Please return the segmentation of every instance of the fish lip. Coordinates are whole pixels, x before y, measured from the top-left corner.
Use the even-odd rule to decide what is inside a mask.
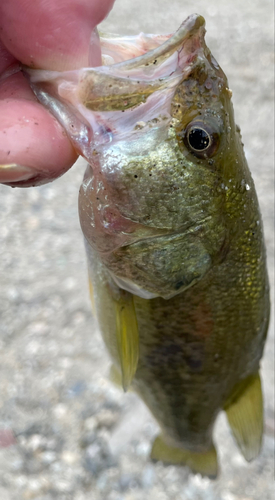
[[[167,115],[170,104],[176,88],[180,81],[187,77],[198,55],[204,47],[205,21],[203,17],[197,14],[193,14],[186,19],[175,33],[171,35],[166,35],[167,39],[154,49],[146,51],[146,42],[144,47],[145,52],[141,55],[115,63],[94,68],[81,68],[78,78],[77,98],[84,108],[95,114],[97,120],[106,118],[109,125],[110,131],[117,131],[118,122],[122,119],[125,123],[125,116],[121,116],[121,112],[130,109],[131,114],[140,109],[141,104],[150,103],[149,108],[155,108],[154,116]],[[160,95],[165,89],[167,96],[167,107],[163,102],[159,110],[154,98],[160,101]],[[145,123],[146,112],[143,107],[143,114]],[[98,129],[97,135],[103,135]],[[108,53],[108,43],[106,49]]]
[[[205,20],[202,15],[196,14],[191,14],[187,19],[183,21],[179,28],[168,40],[163,43],[158,47],[154,49],[150,50],[144,54],[128,60],[113,64],[111,67],[119,69],[128,70],[141,67],[151,63],[154,60],[164,56],[169,56],[170,53],[174,52],[177,48],[182,46],[183,42],[196,32],[202,27],[202,37],[205,33]]]

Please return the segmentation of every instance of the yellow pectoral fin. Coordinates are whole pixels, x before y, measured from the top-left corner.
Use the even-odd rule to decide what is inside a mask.
[[[154,442],[151,453],[151,458],[154,462],[159,460],[168,465],[183,465],[187,466],[195,473],[199,473],[203,476],[206,476],[212,479],[216,479],[218,472],[217,452],[213,444],[208,451],[202,452],[194,452],[181,448],[172,447],[166,444],[162,436],[157,436]]]
[[[123,386],[122,379],[122,375],[120,370],[116,368],[116,367],[113,363],[110,368],[109,375],[109,380],[115,385],[121,389]],[[131,391],[132,389],[128,387],[128,391]]]
[[[263,401],[260,376],[258,372],[257,374],[249,377],[244,389],[225,409],[230,427],[237,443],[244,457],[247,461],[251,461],[259,454],[261,446],[263,430]]]
[[[116,300],[116,327],[118,350],[120,359],[122,376],[122,385],[125,392],[127,390],[131,383],[136,371],[139,357],[139,340],[138,327],[134,303],[133,296],[127,292],[123,292],[118,300]]]

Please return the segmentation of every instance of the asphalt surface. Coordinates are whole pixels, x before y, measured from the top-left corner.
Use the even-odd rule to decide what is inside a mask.
[[[272,314],[269,335],[262,364],[265,399],[265,432],[262,453],[253,463],[247,465],[237,450],[223,415],[218,418],[215,434],[221,465],[221,476],[215,482],[192,475],[184,468],[170,467],[150,463],[148,456],[152,440],[159,430],[157,425],[142,402],[132,393],[125,395],[108,381],[109,360],[92,316],[89,304],[85,257],[77,210],[77,197],[85,165],[81,160],[64,177],[49,185],[21,190],[0,186],[0,373],[0,500],[271,500],[274,496],[274,322]],[[274,117],[273,4],[272,0],[243,2],[232,0],[208,1],[118,0],[113,11],[101,27],[105,31],[134,34],[141,31],[155,33],[175,31],[183,19],[193,12],[201,13],[206,18],[207,44],[227,75],[233,93],[236,121],[241,127],[247,158],[255,180],[263,216],[273,304],[274,290],[274,183],[273,161]]]

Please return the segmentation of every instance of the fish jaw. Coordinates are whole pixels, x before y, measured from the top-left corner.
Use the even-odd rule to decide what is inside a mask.
[[[198,15],[192,15],[186,19],[174,35],[149,35],[141,34],[135,37],[125,37],[102,35],[102,57],[104,62],[111,62],[111,64],[94,68],[84,68],[73,71],[59,72],[27,69],[30,81],[37,96],[56,116],[65,128],[78,151],[90,162],[95,148],[98,152],[111,142],[113,144],[121,141],[125,138],[130,141],[146,134],[151,129],[168,128],[167,121],[170,117],[170,107],[176,86],[190,71],[192,63],[204,44],[204,19]],[[66,106],[87,126],[87,136],[76,139],[77,125],[72,126],[70,116],[66,117],[63,108],[59,114],[56,101],[53,106],[51,102],[53,97]],[[46,100],[46,93],[50,96],[48,104]],[[143,123],[147,124],[144,130]]]

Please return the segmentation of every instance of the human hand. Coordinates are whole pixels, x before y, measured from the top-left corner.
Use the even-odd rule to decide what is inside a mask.
[[[0,182],[12,186],[27,187],[49,182],[60,176],[70,168],[78,157],[62,127],[50,113],[38,102],[22,72],[18,71],[20,63],[35,68],[63,71],[88,66],[97,66],[101,64],[101,56],[100,47],[96,35],[93,38],[92,51],[90,41],[93,30],[107,16],[115,0],[48,0],[2,0],[0,4],[0,173]]]

